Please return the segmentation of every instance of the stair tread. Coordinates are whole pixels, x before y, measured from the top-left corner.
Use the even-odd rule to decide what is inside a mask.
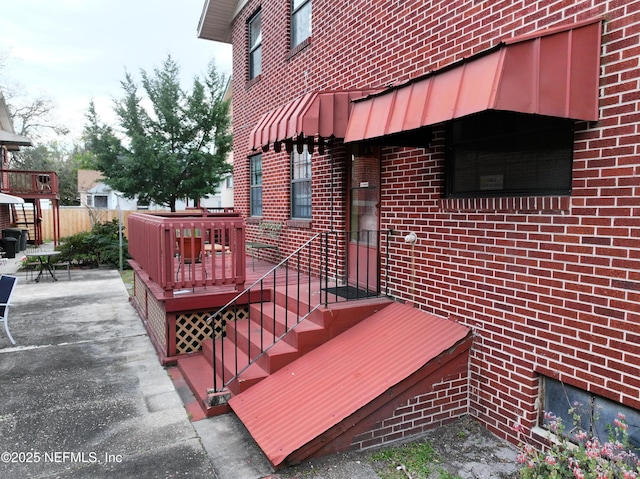
[[[253,309],[250,318],[251,323],[258,326],[263,325],[265,330],[273,333],[274,327],[274,311],[275,313],[275,329],[279,337],[285,330],[290,330],[295,328],[300,332],[318,330],[323,329],[323,326],[315,323],[308,318],[300,320],[308,311],[307,309],[301,310],[299,316],[297,311],[286,310],[283,306],[276,305],[274,310],[274,303],[269,302],[262,308],[263,322],[260,321],[260,311],[259,306],[253,305]]]
[[[201,354],[197,354],[189,357],[179,359],[177,363],[178,367],[197,399],[204,401],[207,397],[207,390],[213,386],[213,379],[211,366]]]
[[[240,376],[229,383],[229,389],[233,394],[237,394],[253,386],[277,370],[286,366],[296,359],[324,343],[333,336],[324,320],[314,318],[317,312],[297,324],[297,314],[289,313],[289,328],[293,328],[293,333],[277,343],[258,361],[247,367],[248,357],[246,353],[248,338],[244,336],[250,324],[251,330],[251,342],[259,348],[261,333],[264,340],[263,346],[266,348],[273,344],[273,333],[260,328],[256,312],[259,308],[254,304],[254,314],[252,319],[246,318],[227,324],[228,338],[235,334],[233,330],[237,325],[239,339],[242,343],[238,352],[238,363],[237,370],[241,371]],[[190,379],[190,387],[198,398],[201,405],[209,415],[207,390],[213,387],[213,338],[207,338],[202,341],[202,353],[179,359],[179,366],[182,361],[182,368],[190,370],[184,377]],[[218,378],[215,385],[220,388],[223,383],[231,380],[236,370],[234,344],[226,344],[224,348],[225,371],[223,382],[222,375],[223,369],[220,365],[222,351],[218,350]],[[280,333],[283,328],[285,307],[275,305],[276,321]],[[263,311],[272,314],[274,310],[274,302],[264,303]],[[273,318],[268,320],[273,324]]]
[[[269,345],[273,344],[274,338],[273,333],[262,328],[257,324],[251,321],[250,328],[250,338],[252,343],[257,346],[260,344],[260,338],[262,335],[263,343],[266,349]],[[241,323],[240,322],[234,326],[237,327],[238,335],[243,341],[248,342],[248,331],[249,323],[245,322]],[[295,350],[296,348],[283,341],[280,341],[275,344],[278,345],[282,344],[279,348],[286,349]],[[300,330],[313,330],[316,328],[308,328],[300,323]],[[279,339],[277,335],[275,339]]]

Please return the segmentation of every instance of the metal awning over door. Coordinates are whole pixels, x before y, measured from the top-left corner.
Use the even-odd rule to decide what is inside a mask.
[[[383,92],[355,101],[345,135],[345,142],[370,140],[413,130],[488,110],[509,111],[591,121],[598,120],[598,97],[601,48],[601,18],[547,30],[507,40],[490,50]]]
[[[271,144],[277,152],[283,145],[290,151],[294,143],[314,145],[314,138],[320,138],[318,145],[322,145],[322,139],[335,138],[344,138],[353,100],[372,94],[373,90],[357,91],[321,91],[311,92],[264,114],[260,119],[249,135],[249,148],[254,151],[260,149],[266,151]]]

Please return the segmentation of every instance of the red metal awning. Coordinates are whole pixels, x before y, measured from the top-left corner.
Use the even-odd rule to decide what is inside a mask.
[[[601,18],[538,32],[504,41],[493,49],[461,61],[448,67],[355,102],[349,121],[344,142],[350,142],[372,139],[409,131],[487,110],[500,110],[592,121],[598,120],[598,99],[601,35]]]
[[[344,138],[350,111],[353,106],[353,100],[366,96],[374,92],[372,89],[364,91],[318,91],[308,93],[282,106],[264,114],[249,135],[249,146],[251,150],[256,150],[261,148],[266,151],[271,143],[278,152],[281,142],[309,139],[312,143],[315,137],[326,138],[334,137],[339,138]]]

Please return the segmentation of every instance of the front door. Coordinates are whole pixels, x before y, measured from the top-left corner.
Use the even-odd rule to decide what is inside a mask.
[[[371,292],[378,292],[379,286],[379,219],[380,195],[380,158],[379,147],[370,147],[354,146],[351,156],[349,192],[349,228],[347,246],[347,276],[349,285],[358,287]]]

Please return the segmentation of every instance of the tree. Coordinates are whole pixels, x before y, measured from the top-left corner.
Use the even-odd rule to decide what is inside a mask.
[[[223,98],[226,81],[211,62],[203,82],[195,76],[191,92],[184,91],[179,84],[179,67],[169,56],[160,69],[155,69],[152,76],[141,70],[142,86],[147,98],[138,95],[138,85],[128,72],[121,83],[125,96],[115,102],[115,111],[121,132],[99,121],[93,102],[89,107],[84,134],[86,148],[94,154],[98,169],[104,174],[105,182],[128,197],[167,206],[174,212],[177,199],[196,199],[212,193],[224,174],[232,169],[225,159],[231,148],[229,105]],[[118,133],[122,133],[125,141],[121,141]]]
[[[56,106],[53,100],[44,95],[34,97],[26,93],[22,85],[10,81],[2,72],[4,65],[0,56],[0,89],[5,99],[15,133],[28,138],[34,142],[41,140],[49,133],[57,137],[66,135],[70,132],[65,126],[57,123],[53,117]],[[14,157],[19,157],[21,153],[14,153]]]
[[[39,171],[55,171],[58,176],[58,183],[61,205],[68,206],[78,205],[77,169],[82,167],[82,154],[76,144],[71,150],[55,141],[51,141],[47,143],[41,143],[36,146],[23,149],[20,156],[14,156],[12,160],[12,169]]]

